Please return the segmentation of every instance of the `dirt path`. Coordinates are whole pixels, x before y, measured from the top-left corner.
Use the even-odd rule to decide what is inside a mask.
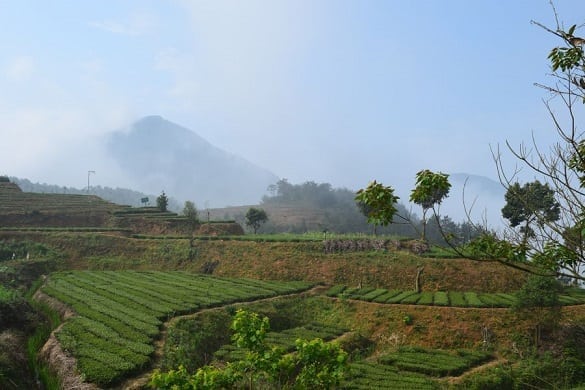
[[[280,299],[301,296],[308,296],[319,295],[329,287],[319,285],[302,292],[280,295],[251,301],[233,302],[229,304],[213,307],[203,309],[193,313],[174,317],[163,323],[159,337],[154,343],[155,350],[151,358],[151,364],[150,368],[138,376],[126,380],[121,384],[113,388],[116,390],[137,390],[145,387],[153,370],[159,367],[161,362],[167,337],[168,329],[176,322],[183,319],[193,318],[207,312],[226,309],[225,307],[234,305],[243,306],[251,305],[256,303],[274,301]]]

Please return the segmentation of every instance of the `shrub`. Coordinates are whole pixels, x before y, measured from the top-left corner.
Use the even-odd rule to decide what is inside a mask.
[[[434,304],[440,306],[448,306],[449,304],[449,297],[447,293],[445,292],[439,291],[434,294]]]

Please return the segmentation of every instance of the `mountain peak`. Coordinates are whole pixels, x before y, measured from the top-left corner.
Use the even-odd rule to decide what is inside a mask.
[[[170,196],[182,200],[193,200],[200,205],[209,204],[220,206],[257,203],[265,193],[267,187],[277,181],[278,177],[272,173],[251,163],[243,158],[219,149],[191,130],[165,119],[157,114],[141,118],[133,123],[127,131],[112,133],[108,141],[108,150],[123,171],[136,182],[142,191],[157,193],[164,189]]]

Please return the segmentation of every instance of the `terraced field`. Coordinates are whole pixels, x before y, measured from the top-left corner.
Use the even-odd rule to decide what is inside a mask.
[[[514,294],[502,293],[484,293],[449,291],[423,292],[396,290],[369,287],[359,288],[353,288],[342,285],[335,285],[326,292],[326,296],[348,299],[353,299],[385,304],[401,304],[442,306],[476,308],[507,308],[513,306],[516,300]],[[579,289],[568,289],[565,294],[559,296],[559,300],[562,305],[572,305],[585,304],[585,290]]]
[[[158,337],[163,321],[177,315],[193,312],[202,308],[269,297],[306,290],[312,286],[307,282],[271,282],[248,279],[230,279],[176,272],[155,272],[119,271],[115,272],[85,271],[53,273],[42,288],[44,293],[70,306],[78,314],[66,322],[56,335],[63,348],[77,358],[79,369],[88,381],[101,385],[109,385],[143,369],[147,366],[154,351],[153,342]]]
[[[121,206],[104,200],[96,196],[90,195],[60,194],[49,194],[29,193],[13,191],[4,191],[0,190],[0,215],[40,213],[62,215],[73,215],[86,213],[90,212],[95,213],[106,213],[129,208],[129,206]]]

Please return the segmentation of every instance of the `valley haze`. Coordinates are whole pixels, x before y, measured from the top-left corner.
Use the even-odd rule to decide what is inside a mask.
[[[515,146],[534,137],[544,150],[554,143],[555,132],[542,100],[547,94],[532,84],[545,81],[550,70],[546,57],[555,40],[529,21],[554,25],[554,14],[547,0],[502,2],[461,0],[413,2],[263,1],[110,1],[75,3],[59,0],[50,2],[3,2],[0,18],[4,31],[0,41],[3,53],[0,63],[0,135],[2,139],[0,174],[77,188],[85,187],[91,170],[91,185],[130,188],[157,194],[164,190],[171,196],[190,198],[200,207],[257,202],[263,194],[262,186],[277,177],[296,183],[313,181],[356,190],[375,180],[394,187],[405,203],[420,169],[495,178],[497,172],[489,149],[508,141]],[[133,149],[132,125],[155,114],[194,132],[216,148],[215,156],[228,154],[234,158],[219,199],[206,184],[214,178],[208,167],[196,173],[166,153],[179,147],[172,139],[160,138],[156,154]],[[554,4],[567,25],[582,23],[572,17],[585,14],[585,1],[560,0]],[[451,204],[459,205],[454,187],[443,208],[451,216]],[[162,178],[147,170],[152,162],[167,168]],[[111,150],[108,141],[112,132],[118,132],[119,149]],[[506,154],[504,164],[514,170],[515,160]],[[245,177],[249,186],[233,189]],[[521,181],[534,180],[527,173]],[[169,177],[170,169],[180,170]]]

